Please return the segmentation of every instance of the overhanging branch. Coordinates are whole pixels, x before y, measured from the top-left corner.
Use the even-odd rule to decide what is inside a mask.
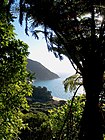
[[[74,67],[74,64],[77,66],[78,69],[80,70],[81,74],[83,72],[83,68],[78,59],[76,58],[75,54],[72,53],[73,47],[72,44],[70,42],[68,43],[68,41],[59,32],[56,31],[55,33],[56,33],[56,34],[61,41],[61,42],[63,42],[64,46],[69,55],[68,55],[68,57],[71,63],[71,60],[72,60],[72,63],[71,64],[73,64],[73,68],[77,71],[77,69]],[[73,63],[75,63],[73,64]]]

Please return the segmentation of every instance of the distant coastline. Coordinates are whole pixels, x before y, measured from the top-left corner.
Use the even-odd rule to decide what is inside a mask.
[[[30,73],[34,74],[35,79],[34,77],[35,80],[43,81],[56,79],[60,78],[58,74],[57,76],[57,74],[52,72],[41,64],[41,63],[38,62],[30,59],[27,59],[28,64],[27,65],[27,69]]]
[[[60,74],[60,78],[52,80],[48,80],[44,81],[45,80],[41,81],[43,80],[37,81],[36,81],[32,84],[37,87],[39,86],[43,87],[47,87],[48,91],[51,91],[51,95],[54,97],[56,98],[54,99],[63,100],[68,100],[72,98],[73,94],[68,91],[66,94],[65,91],[64,87],[63,82],[69,75],[70,74]]]

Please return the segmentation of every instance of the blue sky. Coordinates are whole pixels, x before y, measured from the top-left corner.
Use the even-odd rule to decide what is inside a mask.
[[[56,74],[63,73],[69,73],[70,75],[75,73],[75,72],[68,59],[69,58],[63,57],[65,58],[61,61],[57,58],[55,58],[54,54],[52,52],[48,52],[47,46],[45,41],[42,35],[40,35],[40,39],[38,40],[34,38],[30,33],[29,36],[26,35],[24,29],[24,23],[21,27],[20,25],[18,21],[19,20],[15,20],[14,24],[15,28],[15,33],[17,34],[17,38],[18,38],[23,41],[29,45],[29,49],[28,51],[30,52],[29,57],[31,59],[39,62],[53,72],[58,73]]]

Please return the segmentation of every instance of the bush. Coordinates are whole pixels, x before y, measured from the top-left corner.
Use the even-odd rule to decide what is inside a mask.
[[[45,113],[41,112],[40,112],[36,114],[30,113],[26,113],[28,114],[24,115],[24,122],[27,123],[28,123],[28,127],[27,128],[22,130],[20,136],[19,136],[21,140],[50,140],[51,138],[51,131],[48,119],[48,117]]]
[[[33,90],[32,99],[34,102],[47,102],[52,100],[51,91],[48,91],[46,87],[39,87],[41,86],[37,87],[33,86]]]

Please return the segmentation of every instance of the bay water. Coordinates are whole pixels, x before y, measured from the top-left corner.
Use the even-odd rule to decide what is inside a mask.
[[[67,74],[59,74],[60,78],[51,80],[41,81],[34,81],[33,84],[34,85],[37,87],[37,86],[46,87],[47,87],[48,91],[51,91],[51,95],[55,97],[68,100],[69,98],[70,100],[73,95],[74,94],[69,92],[69,90],[66,94],[64,87],[63,81],[68,77],[71,75]]]

